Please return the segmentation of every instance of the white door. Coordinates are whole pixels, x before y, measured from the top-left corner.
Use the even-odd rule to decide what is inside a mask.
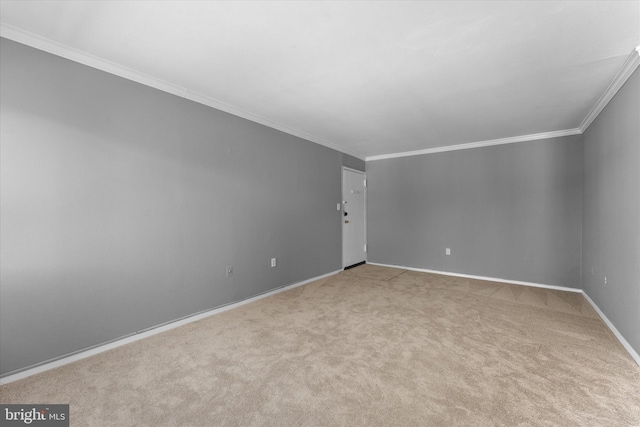
[[[343,198],[342,212],[343,260],[343,267],[347,267],[361,262],[366,260],[366,188],[365,181],[366,177],[364,173],[343,168],[342,188]]]

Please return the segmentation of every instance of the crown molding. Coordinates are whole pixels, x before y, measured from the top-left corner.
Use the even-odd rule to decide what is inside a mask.
[[[491,146],[547,139],[582,134],[578,128],[570,129],[519,136],[468,143],[446,146],[432,148],[412,151],[371,156],[367,157],[365,161],[372,161],[429,154]]]
[[[622,68],[617,74],[593,107],[589,112],[582,122],[579,127],[581,133],[585,132],[589,126],[611,100],[633,73],[640,64],[640,46],[637,46],[628,56]]]
[[[366,157],[365,161],[371,161],[413,156],[466,149],[497,145],[530,141],[582,134],[601,112],[638,67],[640,64],[640,45],[630,53],[621,69],[616,75],[605,91],[581,123],[577,128],[520,136],[454,145],[438,147],[427,149],[380,155]]]
[[[366,157],[360,154],[323,139],[277,122],[191,90],[134,70],[99,57],[4,23],[0,23],[0,36],[35,48],[109,73],[231,114],[329,148],[342,153],[367,161],[371,161],[428,154],[545,139],[581,134],[586,130],[633,73],[640,64],[640,46],[636,47],[627,58],[623,66],[582,122],[578,128],[483,141],[411,151],[371,156]]]
[[[112,74],[182,97],[185,93],[185,89],[167,82],[112,62],[88,53],[51,40],[30,32],[15,27],[4,23],[0,23],[0,36],[29,46],[100,70]]]
[[[5,23],[0,23],[0,36],[29,46],[82,64],[174,95],[208,106],[291,135],[310,141],[334,150],[364,160],[365,156],[320,138],[298,130],[202,94],[157,78],[96,56]]]
[[[260,124],[326,147],[360,159],[365,161],[365,156],[315,136],[306,133],[252,113],[246,111],[223,102],[189,90],[186,90],[182,96],[186,99],[211,107]]]

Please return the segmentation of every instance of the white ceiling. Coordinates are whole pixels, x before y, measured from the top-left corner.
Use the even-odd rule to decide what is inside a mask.
[[[557,131],[576,130],[623,65],[631,51],[640,43],[640,1],[477,1],[379,2],[81,1],[2,1],[0,5],[2,35],[217,107],[358,156],[365,157]]]

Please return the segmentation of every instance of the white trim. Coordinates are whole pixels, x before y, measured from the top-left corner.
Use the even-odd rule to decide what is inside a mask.
[[[357,169],[345,166],[342,166],[342,169],[350,171],[357,173],[364,174],[366,177],[366,171],[364,171]]]
[[[413,271],[424,272],[459,277],[470,278],[505,283],[557,290],[577,293],[581,293],[584,297],[591,305],[636,363],[640,366],[640,356],[613,324],[600,309],[591,298],[587,295],[585,291],[581,289],[535,283],[482,276],[471,275],[448,272],[426,269],[401,266],[377,263],[370,263],[368,264],[386,267],[397,268]]]
[[[614,325],[600,309],[596,304],[587,294],[583,289],[582,293],[584,297],[591,305],[616,337],[623,346],[638,365],[640,367],[640,356],[624,337],[617,329]]]
[[[633,73],[640,64],[640,46],[637,46],[629,55],[622,68],[617,74],[602,95],[577,128],[512,137],[439,147],[427,149],[404,152],[386,154],[366,157],[365,161],[371,161],[413,156],[482,147],[554,138],[566,136],[577,135],[584,133],[589,126],[601,112]]]
[[[483,276],[472,275],[435,270],[409,267],[376,263],[369,263],[369,264],[387,267],[396,268],[414,271],[438,274],[444,275],[482,280],[519,285],[565,291],[569,292],[582,293],[581,289],[552,285],[506,279]]]
[[[608,103],[640,64],[640,46],[636,47],[630,54],[622,68],[587,115],[578,128],[474,142],[412,151],[370,156],[365,156],[318,137],[306,133],[218,100],[118,64],[5,23],[0,23],[0,36],[121,77],[234,115],[318,144],[366,161],[371,161],[413,156],[506,144],[582,134]]]
[[[30,32],[26,31],[5,23],[0,23],[0,36],[32,47],[109,73],[130,80],[182,97],[185,93],[185,89],[170,83],[112,62],[88,53],[51,40]]]
[[[296,283],[271,290],[247,299],[221,306],[213,309],[207,310],[137,332],[131,335],[125,336],[109,342],[105,343],[47,361],[32,367],[21,370],[13,374],[8,374],[0,378],[0,385],[6,384],[52,369],[69,364],[100,353],[162,333],[187,324],[251,303],[264,298],[319,280],[329,277],[338,273],[343,270],[337,270],[332,272]]]
[[[0,36],[121,77],[234,115],[318,144],[366,161],[371,161],[436,153],[529,141],[575,135],[583,133],[613,97],[640,64],[640,46],[636,47],[630,54],[622,68],[587,115],[578,128],[474,142],[412,151],[370,156],[365,156],[325,140],[226,103],[129,68],[21,29],[6,23],[0,23]]]
[[[184,94],[184,98],[234,115],[248,120],[280,131],[318,144],[342,153],[350,155],[364,161],[365,156],[320,138],[263,117],[223,102],[192,91],[187,90]]]
[[[342,270],[338,270],[290,285],[275,289],[248,299],[202,312],[124,337],[117,339],[113,341],[56,359],[0,378],[0,385],[6,384],[92,356],[163,332],[206,318],[279,293],[337,274]],[[446,275],[507,283],[581,293],[592,306],[637,364],[640,366],[640,356],[589,296],[583,290],[572,288],[539,284],[537,283],[517,281],[481,276],[461,274],[434,270],[375,263],[368,263],[373,265]]]
[[[579,127],[580,132],[583,133],[601,112],[633,73],[640,64],[640,46],[638,46],[630,53],[622,68],[617,74],[593,107],[589,112],[582,122]]]
[[[363,160],[365,156],[320,138],[298,130],[242,109],[171,83],[82,51],[1,22],[0,27],[0,36],[35,48],[109,73],[187,99],[234,115],[248,120],[318,144]]]
[[[534,134],[511,137],[475,142],[447,146],[443,146],[426,149],[404,152],[386,154],[366,157],[365,161],[372,161],[429,154],[490,146],[531,141],[561,137],[566,136],[577,135],[582,132],[577,128]]]
[[[341,224],[342,244],[341,248],[342,256],[342,263],[343,269],[349,265],[345,265],[344,258],[344,223],[342,222],[344,218],[344,203],[345,199],[344,190],[344,171],[349,171],[355,173],[362,174],[366,184],[367,176],[365,171],[354,169],[346,166],[342,166],[341,177],[341,192],[342,202],[341,204],[342,208],[340,212],[341,214]],[[364,225],[365,229],[364,234],[364,243],[365,249],[364,251],[365,257],[364,261],[367,262],[368,255],[367,248],[367,197],[368,189],[365,183],[364,188]]]

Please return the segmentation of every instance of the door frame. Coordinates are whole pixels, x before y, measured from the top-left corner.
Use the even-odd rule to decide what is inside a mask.
[[[345,200],[344,189],[344,170],[360,174],[361,174],[367,185],[364,186],[364,245],[366,246],[365,257],[365,261],[368,261],[368,255],[369,249],[368,245],[367,212],[367,201],[368,185],[366,172],[345,166],[341,166],[341,207],[340,211],[341,227],[341,262],[343,270],[346,266],[344,263],[344,238],[345,240],[344,231],[344,204]]]

